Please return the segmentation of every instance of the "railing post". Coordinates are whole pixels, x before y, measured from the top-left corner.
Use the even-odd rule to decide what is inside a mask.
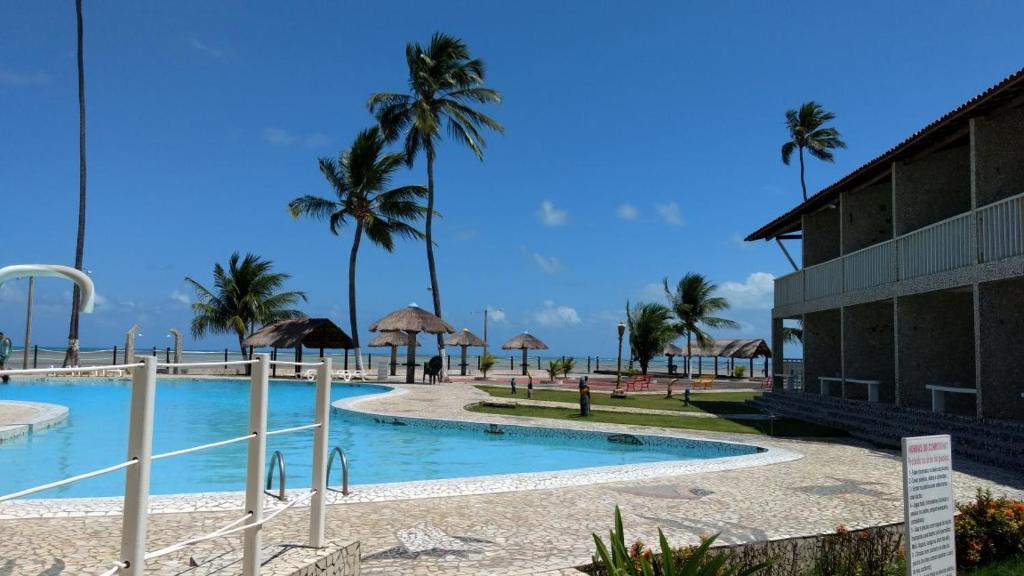
[[[265,353],[255,354],[251,372],[249,418],[248,432],[255,435],[248,441],[245,511],[252,514],[247,523],[261,522],[263,515],[263,475],[265,467],[268,390],[268,380],[269,356]],[[244,531],[243,552],[243,576],[256,576],[260,573],[261,526]]]
[[[310,518],[310,546],[314,548],[322,548],[324,543],[326,504],[328,443],[330,408],[331,358],[323,357],[317,370],[315,400],[315,411],[314,422],[321,426],[314,429],[313,448],[312,479],[311,489],[316,491],[311,499]]]
[[[143,574],[145,569],[145,556],[151,462],[156,373],[156,358],[142,357],[143,367],[132,370],[132,391],[130,403],[130,414],[127,458],[138,463],[127,468],[125,482],[124,505],[122,523],[121,560],[128,565],[119,572],[123,575],[138,576]]]

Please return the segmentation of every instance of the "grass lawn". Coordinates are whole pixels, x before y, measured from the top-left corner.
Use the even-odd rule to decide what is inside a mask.
[[[772,424],[768,421],[734,421],[727,418],[698,418],[690,417],[593,410],[588,418],[580,417],[578,409],[542,407],[521,405],[511,408],[486,406],[476,404],[468,407],[469,411],[504,415],[621,424],[748,434],[767,434]],[[782,437],[835,436],[845,436],[845,432],[789,418],[779,418],[774,421],[773,435]]]
[[[704,412],[721,415],[726,414],[748,414],[761,412],[756,408],[745,404],[746,401],[759,395],[759,392],[736,392],[692,393],[690,406],[684,406],[681,390],[676,390],[671,398],[667,398],[662,394],[630,394],[624,399],[611,398],[610,392],[591,392],[591,401],[593,406],[607,405],[622,406],[646,409],[671,410],[686,412]],[[533,396],[534,400],[565,402],[576,404],[579,400],[579,392],[572,390],[552,390],[535,388]],[[510,386],[477,386],[477,388],[495,397],[526,399],[526,385],[519,385],[519,395],[512,396]]]
[[[958,573],[962,576],[1019,576],[1024,574],[1024,558],[999,562],[982,567],[973,569],[960,570]]]

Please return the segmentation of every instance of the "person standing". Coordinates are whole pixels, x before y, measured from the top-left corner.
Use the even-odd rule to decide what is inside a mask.
[[[0,332],[0,371],[6,370],[6,363],[11,354],[12,348],[12,343],[9,337],[5,336],[3,332]],[[2,378],[2,382],[5,384],[9,382],[10,378],[6,373]]]

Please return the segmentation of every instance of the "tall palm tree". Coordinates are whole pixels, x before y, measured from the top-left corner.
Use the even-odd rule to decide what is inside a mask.
[[[647,374],[650,360],[663,353],[664,347],[678,335],[671,321],[673,316],[672,310],[663,304],[657,303],[638,303],[631,308],[628,301],[626,306],[627,324],[629,335],[629,343],[632,355],[640,365],[642,374]]]
[[[786,125],[790,133],[790,140],[783,144],[781,150],[783,163],[789,165],[792,154],[795,150],[799,152],[801,182],[804,201],[808,199],[805,179],[804,150],[821,161],[834,162],[833,150],[839,148],[847,148],[837,128],[823,126],[835,118],[835,114],[827,111],[819,104],[811,100],[801,105],[799,109],[786,110]]]
[[[77,60],[79,119],[80,175],[78,216],[75,261],[75,268],[81,270],[83,266],[86,217],[86,131],[84,77],[83,23],[82,0],[76,0]],[[80,290],[76,283],[73,291],[71,315],[67,349],[64,361],[64,366],[77,366],[79,362],[79,324]]]
[[[411,166],[421,150],[425,154],[427,167],[427,209],[424,232],[435,316],[443,317],[435,261],[432,223],[435,203],[434,170],[437,143],[441,140],[442,125],[451,140],[469,147],[481,161],[486,141],[480,132],[483,127],[503,134],[504,129],[500,123],[474,108],[472,104],[501,103],[501,96],[498,91],[484,86],[485,68],[483,61],[471,57],[468,47],[462,40],[443,33],[435,33],[426,47],[411,41],[406,47],[409,93],[375,93],[370,98],[367,106],[377,119],[389,141],[404,138],[405,161]],[[439,355],[444,356],[444,339],[442,334],[437,334]]]
[[[248,253],[243,260],[236,251],[230,257],[227,270],[219,263],[215,263],[213,271],[213,289],[207,288],[189,276],[184,279],[195,289],[197,301],[192,304],[193,316],[190,329],[194,338],[201,338],[208,334],[235,334],[238,339],[239,348],[245,357],[246,351],[242,343],[247,333],[252,333],[258,326],[302,315],[292,307],[300,301],[306,301],[306,295],[300,291],[280,291],[286,280],[290,278],[290,274],[273,272],[273,262]]]
[[[356,268],[357,256],[363,234],[373,243],[389,253],[393,251],[395,237],[424,238],[423,234],[411,224],[424,216],[427,210],[416,201],[427,195],[427,188],[418,185],[404,186],[386,190],[395,171],[404,165],[405,157],[400,153],[382,154],[386,143],[378,126],[360,132],[349,149],[336,161],[326,157],[319,160],[320,170],[334,191],[334,198],[326,198],[308,195],[292,200],[288,206],[293,217],[305,216],[328,222],[331,233],[337,235],[349,217],[354,221],[355,229],[349,257],[348,280],[348,295],[351,336],[355,345],[358,369],[363,370],[356,309]]]
[[[738,323],[714,315],[729,308],[727,299],[714,295],[718,287],[706,279],[704,275],[689,272],[680,279],[673,292],[666,277],[663,281],[664,291],[677,320],[676,329],[678,334],[686,336],[687,346],[687,373],[692,378],[692,339],[696,339],[698,345],[704,348],[712,344],[712,339],[704,328],[738,328]]]

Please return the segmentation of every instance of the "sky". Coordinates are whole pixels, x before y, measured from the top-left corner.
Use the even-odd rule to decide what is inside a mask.
[[[138,347],[167,346],[166,331],[174,326],[187,333],[194,294],[183,281],[187,275],[208,284],[214,266],[236,251],[258,253],[292,276],[287,287],[308,293],[305,314],[330,317],[348,331],[346,280],[350,230],[335,238],[322,223],[291,219],[285,205],[299,194],[331,194],[317,167],[317,157],[338,155],[373,120],[364,106],[371,92],[406,90],[405,44],[441,31],[460,37],[487,65],[487,84],[503,93],[503,103],[485,110],[505,126],[506,134],[489,136],[484,162],[451,141],[440,144],[436,166],[438,271],[446,320],[481,334],[484,308],[491,307],[489,340],[496,345],[524,329],[546,341],[554,354],[613,355],[626,302],[662,300],[661,279],[674,282],[689,271],[705,274],[734,305],[727,315],[742,327],[714,334],[722,338],[769,338],[772,279],[791,270],[774,243],[744,243],[742,237],[799,203],[799,168],[780,161],[785,110],[814,99],[838,115],[835,123],[848,145],[831,164],[808,161],[808,188],[816,192],[1022,66],[1024,4],[1013,2],[625,2],[621,1],[419,2],[85,2],[85,7],[88,191],[85,262],[99,293],[95,314],[82,316],[82,346],[108,347],[121,342],[132,323],[143,326]],[[0,2],[0,266],[18,263],[73,263],[78,190],[78,133],[74,2]],[[431,308],[424,244],[407,240],[392,255],[364,244],[358,265],[359,314],[363,339],[370,322],[410,302]],[[70,288],[58,279],[38,280],[33,341],[59,347],[67,336]],[[26,282],[0,285],[0,328],[20,343],[24,325]],[[188,349],[235,346],[232,336],[186,337]],[[397,184],[425,184],[426,166],[422,161],[396,177]]]

